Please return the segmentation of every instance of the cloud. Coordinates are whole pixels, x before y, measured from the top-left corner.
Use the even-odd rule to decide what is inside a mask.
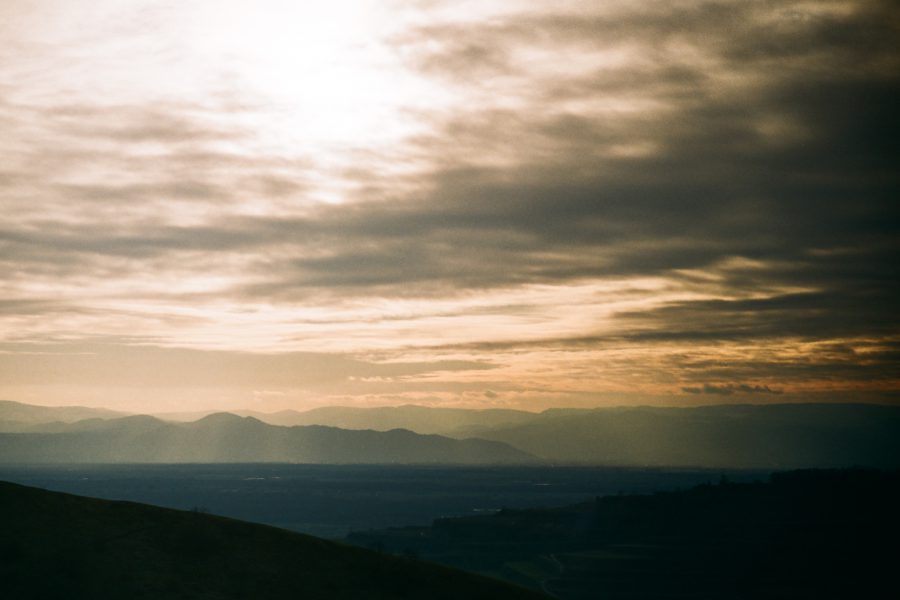
[[[484,361],[444,360],[413,362],[374,362],[337,354],[303,352],[270,354],[170,348],[150,345],[124,345],[107,340],[96,342],[19,343],[0,345],[0,377],[5,385],[62,385],[167,388],[188,388],[192,387],[308,389],[342,385],[349,381],[372,378],[388,382],[461,371],[494,369],[496,365]]]
[[[705,384],[701,387],[685,387],[681,388],[683,392],[691,394],[709,394],[727,396],[735,394],[781,394],[782,390],[773,389],[768,386],[741,384],[727,384],[723,385]]]
[[[474,108],[433,123],[435,132],[420,142],[435,164],[415,178],[424,192],[380,202],[354,202],[276,218],[216,211],[198,223],[127,217],[127,207],[112,224],[105,218],[62,224],[42,222],[38,232],[5,232],[11,254],[29,257],[29,245],[39,247],[49,261],[75,252],[88,262],[104,256],[146,258],[204,252],[263,257],[246,293],[306,295],[306,288],[375,289],[379,295],[408,291],[409,284],[460,288],[560,282],[613,275],[643,275],[707,267],[727,256],[796,262],[797,270],[827,268],[830,258],[808,255],[809,249],[851,245],[861,249],[855,263],[883,263],[890,238],[899,217],[878,172],[895,158],[893,104],[898,89],[897,78],[878,66],[896,59],[892,47],[877,40],[893,33],[880,5],[870,4],[848,16],[829,15],[801,18],[796,11],[704,4],[689,9],[640,11],[591,16],[567,15],[508,16],[501,24],[450,26],[409,33],[410,40],[442,39],[445,55],[470,38],[489,40],[493,47],[525,50],[539,41],[550,55],[563,56],[573,43],[613,49],[627,42],[634,56],[616,67],[575,75],[588,99],[600,105],[623,89],[666,107],[614,115],[565,108],[574,91],[563,88],[552,98],[524,96],[520,109]],[[238,181],[220,180],[221,169],[205,172],[176,148],[182,138],[195,145],[245,137],[247,132],[200,127],[189,110],[176,107],[107,109],[116,124],[99,129],[93,122],[100,110],[62,108],[84,118],[84,144],[94,147],[103,135],[125,144],[148,141],[167,145],[166,159],[179,169],[160,180],[121,184],[66,184],[53,193],[61,198],[138,203],[205,202],[222,206],[261,189],[307,190],[301,171],[289,178],[278,175],[268,157],[245,157],[241,165],[220,152],[205,163],[237,166]],[[512,151],[513,165],[460,165],[449,147],[460,146],[475,160],[492,158],[486,151],[468,153],[469,148],[498,145],[500,156]],[[726,61],[712,69],[692,54],[661,56],[651,51],[672,37],[692,40],[694,53]],[[851,78],[844,70],[825,70],[830,59],[843,59],[851,46],[860,55],[861,71]],[[770,74],[771,57],[800,60],[801,73]],[[740,72],[739,99],[721,92],[716,80]],[[533,76],[544,90],[543,73],[514,72],[526,82]],[[654,148],[645,156],[627,154],[628,146]],[[773,18],[786,23],[783,28],[769,28]],[[862,35],[870,42],[861,46],[851,43]],[[751,52],[753,39],[767,49]],[[681,89],[672,96],[657,87]],[[181,175],[195,169],[194,181]]]
[[[891,385],[898,380],[897,258],[900,220],[896,102],[900,94],[900,21],[890,1],[551,4],[484,3],[475,19],[448,2],[421,5],[416,23],[392,34],[392,45],[417,86],[439,86],[446,104],[407,106],[403,116],[415,125],[399,144],[308,147],[301,132],[270,129],[285,122],[285,107],[233,83],[225,72],[190,82],[169,58],[179,43],[167,28],[181,21],[175,8],[151,16],[167,33],[133,42],[156,51],[134,59],[155,75],[168,71],[174,81],[147,98],[128,90],[152,85],[128,70],[109,49],[85,41],[83,55],[58,64],[95,62],[103,76],[79,86],[52,59],[66,59],[72,43],[17,44],[17,70],[0,69],[0,125],[6,134],[0,144],[2,320],[8,339],[142,332],[157,342],[195,347],[200,366],[213,347],[286,352],[295,358],[318,346],[357,357],[383,351],[402,363],[409,352],[436,353],[410,362],[428,367],[488,364],[492,352],[531,356],[527,368],[512,360],[523,385],[558,392],[565,369],[546,357],[564,355],[574,370],[611,373],[589,384],[616,388],[656,381],[657,389],[743,394],[742,381],[786,381],[786,385]],[[326,371],[364,378],[401,376],[328,358]],[[109,16],[111,49],[141,20]],[[465,385],[484,386],[477,368],[448,368]],[[632,362],[613,365],[611,347]],[[696,384],[718,381],[718,392]]]

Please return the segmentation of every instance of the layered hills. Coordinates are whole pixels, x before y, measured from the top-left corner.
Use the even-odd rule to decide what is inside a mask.
[[[634,407],[598,409],[586,411],[548,410],[526,423],[482,432],[479,437],[503,442],[552,462],[628,466],[697,466],[713,468],[751,468],[774,469],[865,466],[891,468],[900,466],[900,407],[857,404],[782,404],[778,405],[724,405],[689,408]]]
[[[400,429],[383,432],[368,430],[349,430],[320,426],[283,427],[270,425],[250,417],[241,417],[227,413],[218,413],[187,423],[172,423],[148,416],[135,416],[106,420],[92,419],[54,428],[53,432],[0,433],[0,463],[122,463],[287,462],[333,464],[423,464],[434,463],[457,464],[518,464],[534,461],[534,457],[500,442],[472,439],[459,440],[435,435],[423,435]]]
[[[228,462],[269,461],[343,463],[413,463],[508,464],[535,461],[554,464],[771,469],[862,466],[887,468],[900,467],[900,406],[856,404],[713,405],[690,408],[620,407],[590,409],[553,409],[538,413],[509,410],[474,410],[412,406],[366,408],[334,407],[272,413],[236,411],[245,417],[218,413],[196,420],[198,415],[169,415],[166,420],[147,416],[122,417],[114,413],[90,413],[95,408],[57,409],[0,402],[0,461],[53,462],[58,460],[116,462]],[[74,415],[89,415],[85,420],[72,422]]]
[[[101,408],[96,408],[80,406],[45,406],[33,405],[12,401],[0,400],[0,432],[40,430],[45,429],[48,424],[66,424],[88,419],[110,419],[128,416],[128,413]]]
[[[234,411],[238,415],[251,416],[272,424],[291,426],[302,425],[325,425],[349,429],[369,429],[385,431],[397,428],[407,429],[424,434],[436,434],[454,437],[469,437],[493,428],[513,426],[530,421],[536,414],[524,411],[504,409],[468,409],[404,405],[384,407],[349,407],[335,406],[321,407],[303,411],[286,410],[273,413],[263,413],[255,411]]]
[[[900,407],[862,404],[774,404],[770,405],[718,405],[684,408],[638,406],[588,409],[551,409],[537,414],[522,411],[449,409],[414,406],[366,408],[330,407],[303,412],[285,411],[271,415],[257,414],[259,419],[287,423],[313,424],[353,429],[367,428],[386,430],[399,426],[420,433],[436,433],[457,438],[475,437],[504,443],[549,463],[628,466],[786,469],[790,468],[867,466],[890,468],[900,466]]]

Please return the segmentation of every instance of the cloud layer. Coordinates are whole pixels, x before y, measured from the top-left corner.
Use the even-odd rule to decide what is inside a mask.
[[[407,3],[377,6],[347,1],[336,12],[282,13],[290,3],[200,3],[189,9],[177,4],[101,2],[82,15],[48,1],[6,8],[0,43],[15,59],[0,66],[0,204],[2,371],[7,393],[41,395],[41,376],[65,402],[82,391],[140,384],[142,378],[85,376],[42,357],[63,355],[71,366],[86,342],[163,356],[153,386],[179,380],[210,389],[276,388],[280,405],[329,400],[364,403],[415,401],[527,407],[633,401],[695,402],[699,395],[769,398],[895,398],[898,384],[898,160],[900,76],[900,12],[888,1],[572,3]],[[337,378],[327,391],[311,379],[263,375],[273,369],[296,373],[300,362]],[[255,24],[258,44],[233,41],[234,19]],[[183,360],[199,366],[195,380],[176,367]],[[209,352],[235,357],[204,368]],[[294,37],[291,24],[319,35]]]

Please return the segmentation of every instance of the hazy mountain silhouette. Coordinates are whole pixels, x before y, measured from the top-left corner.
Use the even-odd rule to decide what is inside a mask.
[[[59,425],[87,419],[109,419],[122,417],[128,415],[128,413],[99,408],[94,408],[79,406],[68,406],[52,407],[32,405],[11,401],[0,400],[0,431],[28,431],[52,429],[59,429]]]
[[[0,402],[0,420],[5,414],[25,419],[0,422],[0,431],[52,435],[51,438],[0,436],[0,461],[26,460],[57,461],[61,455],[76,461],[222,462],[273,461],[341,463],[382,462],[466,463],[519,463],[535,457],[549,462],[621,466],[687,466],[737,468],[789,468],[854,466],[892,467],[900,465],[900,407],[857,404],[718,405],[692,408],[632,407],[585,409],[551,409],[541,413],[507,410],[475,410],[413,406],[367,408],[327,407],[304,412],[286,411],[271,413],[237,412],[259,416],[244,419],[221,412],[196,421],[172,423],[145,416],[120,417],[113,411],[80,407],[50,408]],[[92,418],[73,423],[62,421],[81,415]],[[485,440],[503,443],[488,446]]]
[[[191,423],[168,423],[154,417],[143,415],[107,420],[92,419],[72,424],[55,433],[0,433],[0,461],[8,463],[83,462],[294,462],[331,464],[350,463],[366,464],[387,463],[512,464],[531,462],[534,458],[503,443],[476,439],[459,440],[433,435],[422,435],[400,429],[383,432],[365,430],[353,431],[321,426],[291,427],[272,426],[253,418],[217,413]]]
[[[524,424],[480,432],[480,437],[504,442],[549,461],[624,466],[690,466],[748,468],[789,468],[853,466],[894,467],[900,465],[900,407],[854,404],[784,404],[780,405],[724,405],[688,408],[629,407],[588,410],[547,410]]]
[[[545,597],[506,583],[436,565],[386,555],[279,529],[192,512],[184,512],[133,503],[91,499],[0,482],[0,592],[7,598],[123,599],[194,598],[228,599],[233,598],[276,599],[286,598],[381,599],[421,598],[452,599],[460,598],[509,600]]]
[[[288,424],[319,424],[350,428],[388,429],[399,426],[421,433],[439,432],[452,437],[475,437],[503,442],[551,462],[626,466],[686,466],[746,468],[791,468],[865,465],[891,467],[900,463],[900,407],[856,404],[782,404],[774,405],[720,405],[691,408],[627,407],[588,409],[551,409],[541,413],[507,410],[469,410],[409,406],[370,408],[328,407],[299,413],[294,411],[259,415],[259,419]]]
[[[487,409],[481,410],[404,405],[391,407],[374,407],[368,408],[335,406],[318,408],[300,412],[289,410],[272,413],[264,413],[253,411],[231,411],[242,416],[252,416],[267,423],[286,426],[305,425],[320,425],[352,429],[369,429],[384,431],[400,428],[424,434],[437,434],[455,437],[471,437],[482,431],[495,427],[510,426],[529,421],[536,414],[523,411],[503,409]]]

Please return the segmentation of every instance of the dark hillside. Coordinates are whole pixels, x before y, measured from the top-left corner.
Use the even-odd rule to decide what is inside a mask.
[[[397,552],[414,553],[428,559],[502,577],[544,590],[567,600],[607,599],[742,598],[896,598],[895,573],[900,524],[900,473],[856,470],[804,471],[774,474],[769,483],[703,485],[686,491],[602,497],[593,502],[555,509],[507,510],[488,516],[436,520],[430,528],[408,528],[352,534],[351,541]]]
[[[458,598],[523,600],[542,596],[498,581],[408,559],[393,557],[278,529],[192,512],[181,512],[139,504],[91,499],[0,482],[0,597],[14,599],[163,599],[167,598],[214,599],[334,598],[339,599],[454,599]]]

